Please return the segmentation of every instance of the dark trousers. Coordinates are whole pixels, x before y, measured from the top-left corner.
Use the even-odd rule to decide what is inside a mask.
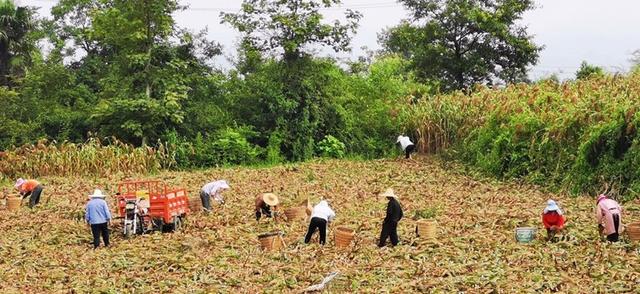
[[[93,224],[91,225],[91,229],[93,237],[93,241],[94,249],[100,246],[100,236],[102,236],[105,247],[110,245],[109,244],[109,232],[108,223],[103,223],[99,224]]]
[[[261,208],[256,210],[255,214],[257,222],[261,217],[263,215],[268,218],[272,217],[272,213],[270,208],[271,207],[265,204]]]
[[[412,145],[408,145],[405,149],[405,158],[408,159],[410,158],[410,154],[416,151],[416,147],[413,143]]]
[[[203,208],[208,211],[210,211],[211,210],[210,197],[208,194],[203,191],[200,191],[200,196]]]
[[[395,246],[399,243],[399,241],[397,233],[397,227],[398,223],[394,221],[384,221],[383,225],[378,246],[381,247],[385,246],[387,238],[390,238],[391,240],[392,245]]]
[[[614,233],[607,235],[607,240],[611,242],[617,242],[619,239],[619,229],[620,219],[618,214],[613,214],[612,216],[613,218],[615,233]]]
[[[42,191],[43,191],[43,187],[41,185],[37,185],[31,193],[30,196],[29,205],[28,203],[29,208],[32,208],[39,203]]]
[[[313,217],[310,222],[309,226],[308,231],[305,237],[305,243],[309,243],[311,239],[312,236],[316,230],[317,229],[319,230],[320,238],[319,243],[323,245],[326,243],[326,235],[327,221],[321,218],[317,217]]]

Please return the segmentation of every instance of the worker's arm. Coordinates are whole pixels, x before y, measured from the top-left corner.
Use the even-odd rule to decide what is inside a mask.
[[[107,204],[106,205],[106,200],[103,205],[103,208],[108,222],[110,223],[111,221],[111,214]]]
[[[88,226],[90,225],[90,220],[89,207],[88,204],[85,208],[85,220]]]
[[[560,217],[559,224],[558,222],[557,226],[559,229],[563,229],[565,225],[566,219],[564,215],[561,215]]]
[[[602,222],[603,215],[599,206],[598,204],[595,209],[595,214],[596,220],[598,224],[601,224]]]

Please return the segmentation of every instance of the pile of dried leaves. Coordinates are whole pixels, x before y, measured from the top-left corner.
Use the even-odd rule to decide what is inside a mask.
[[[616,244],[607,244],[599,241],[593,218],[594,201],[590,198],[548,194],[531,187],[473,179],[458,173],[456,168],[444,168],[434,159],[421,159],[420,163],[388,160],[363,162],[329,161],[269,168],[241,168],[219,169],[200,172],[162,173],[148,178],[161,179],[173,186],[187,186],[192,196],[196,196],[200,186],[212,179],[227,179],[233,188],[225,194],[226,206],[216,206],[212,215],[197,213],[189,215],[186,228],[180,233],[156,233],[125,240],[119,230],[112,233],[112,248],[91,251],[89,230],[82,221],[85,196],[97,185],[112,194],[120,178],[96,179],[44,178],[46,188],[42,206],[32,211],[24,209],[16,213],[0,210],[0,292],[68,292],[71,287],[77,292],[93,291],[110,293],[131,292],[236,292],[240,293],[273,292],[297,292],[321,281],[326,274],[339,270],[340,274],[330,285],[329,292],[444,292],[465,291],[471,293],[502,292],[564,292],[569,293],[632,292],[640,282],[640,248],[626,241]],[[315,203],[320,197],[328,198],[338,216],[330,229],[330,243],[324,247],[303,244],[306,222],[263,221],[256,223],[252,209],[255,195],[269,191],[279,193],[284,206],[298,204],[308,197]],[[514,229],[518,226],[531,225],[540,227],[540,214],[548,198],[555,198],[567,214],[569,241],[545,243],[541,233],[533,244],[525,245],[514,242]],[[386,203],[376,197],[376,193],[389,186],[394,187],[406,212],[399,228],[402,245],[395,248],[377,249],[376,243]],[[438,241],[430,243],[415,239],[413,213],[424,208],[437,208]],[[288,247],[279,253],[262,253],[256,235],[274,230],[283,230]],[[353,248],[339,250],[333,246],[333,227],[345,225],[358,230]],[[624,222],[640,221],[640,202],[625,203]]]

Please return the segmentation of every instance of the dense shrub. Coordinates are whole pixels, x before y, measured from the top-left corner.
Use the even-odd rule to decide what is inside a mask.
[[[345,144],[336,138],[330,135],[326,135],[324,139],[317,144],[317,152],[320,156],[324,157],[339,158],[343,158],[346,153],[346,149]]]
[[[640,139],[638,135],[640,102],[640,75],[631,73],[628,77],[616,76],[591,77],[590,79],[560,84],[551,81],[528,85],[510,85],[503,89],[481,88],[469,95],[459,93],[426,97],[407,110],[405,125],[415,129],[420,141],[428,145],[430,151],[439,151],[451,146],[445,154],[469,163],[492,175],[502,178],[523,178],[531,182],[569,190],[575,193],[595,193],[606,183],[614,187],[623,197],[636,197],[640,184],[640,173],[636,172],[640,157]]]

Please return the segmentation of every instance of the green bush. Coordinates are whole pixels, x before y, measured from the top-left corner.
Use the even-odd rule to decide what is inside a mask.
[[[317,153],[323,157],[338,158],[343,158],[346,153],[346,145],[336,138],[330,135],[326,135],[324,139],[317,144]]]

